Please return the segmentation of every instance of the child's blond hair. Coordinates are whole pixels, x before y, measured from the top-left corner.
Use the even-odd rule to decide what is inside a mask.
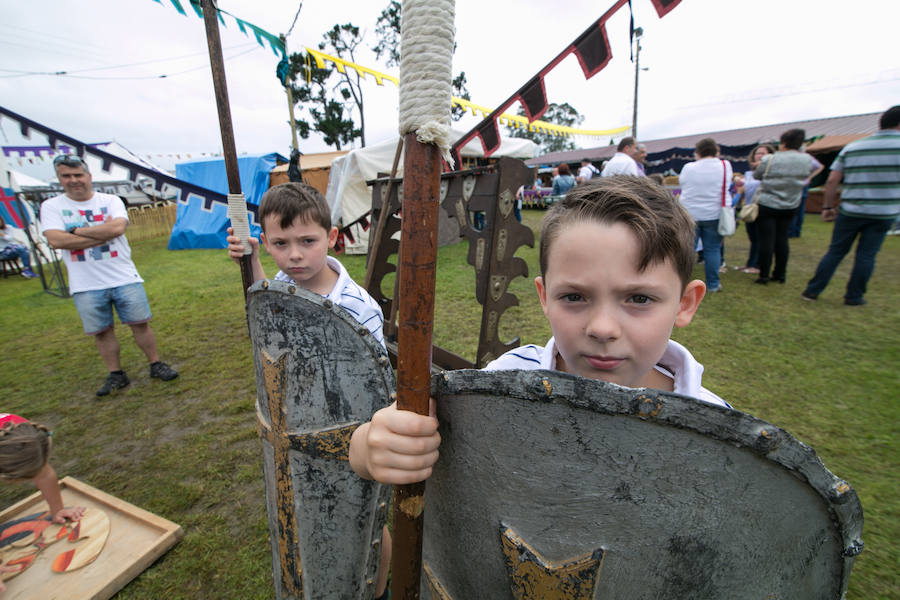
[[[25,421],[21,423],[9,423],[0,429],[0,479],[7,480],[26,480],[35,478],[48,462],[51,445],[51,433],[45,426]]]

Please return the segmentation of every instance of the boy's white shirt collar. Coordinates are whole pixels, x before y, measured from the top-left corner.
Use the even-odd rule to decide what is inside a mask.
[[[660,372],[673,380],[673,392],[700,399],[709,403],[724,406],[731,408],[729,404],[710,391],[702,387],[702,376],[704,368],[690,353],[684,346],[675,341],[670,339],[662,356],[655,367]],[[554,337],[550,337],[540,357],[540,369],[556,370],[557,354]]]
[[[335,258],[331,256],[326,256],[326,265],[338,274],[338,278],[330,292],[324,297],[339,305],[340,303],[341,292],[349,279],[349,274],[340,262]],[[282,271],[280,269],[273,279],[279,281],[296,284],[296,282]]]

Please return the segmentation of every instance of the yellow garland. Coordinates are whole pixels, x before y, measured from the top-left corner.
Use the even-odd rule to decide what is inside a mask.
[[[545,133],[556,136],[569,136],[574,135],[594,137],[613,135],[626,131],[631,127],[626,126],[605,130],[582,130],[538,120],[529,123],[527,118],[522,116],[504,113],[499,116],[499,123],[516,128],[522,127],[535,132]],[[366,73],[372,75],[380,87],[385,80],[389,81],[398,86],[400,79],[310,48],[305,47],[308,53],[315,58],[317,68],[325,68],[325,61],[334,62],[339,73],[346,73],[346,67],[353,69],[365,80]],[[479,111],[483,117],[487,117],[493,110],[458,97],[452,97],[452,104],[471,112],[475,117]]]

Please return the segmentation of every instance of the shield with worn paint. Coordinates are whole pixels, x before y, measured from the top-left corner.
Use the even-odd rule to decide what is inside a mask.
[[[248,292],[248,319],[255,360],[258,397],[257,412],[262,443],[266,494],[276,599],[372,599],[390,487],[359,479],[349,466],[348,451],[351,433],[377,410],[387,405],[396,386],[388,357],[379,343],[347,311],[318,295],[284,282],[264,281],[253,285]]]
[[[783,430],[744,413],[675,394],[619,386],[548,371],[486,372],[464,370],[437,375],[433,381],[442,435],[441,455],[426,490],[423,598],[462,599],[619,599],[838,600],[845,593],[854,556],[861,551],[862,508],[854,490],[827,470],[813,451]]]

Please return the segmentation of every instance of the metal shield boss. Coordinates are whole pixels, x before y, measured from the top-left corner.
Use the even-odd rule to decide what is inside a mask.
[[[262,444],[268,518],[276,599],[372,599],[390,487],[358,478],[348,464],[350,434],[377,410],[387,405],[396,385],[385,351],[366,329],[341,308],[321,296],[283,282],[262,281],[249,288],[247,312],[255,362],[257,389],[257,413]]]
[[[854,489],[828,471],[812,450],[783,430],[744,413],[675,394],[619,386],[550,371],[490,372],[463,370],[436,375],[433,380],[442,440],[440,457],[426,488],[422,598],[454,599],[619,599],[837,600],[844,596],[854,556],[861,551],[862,508]]]

